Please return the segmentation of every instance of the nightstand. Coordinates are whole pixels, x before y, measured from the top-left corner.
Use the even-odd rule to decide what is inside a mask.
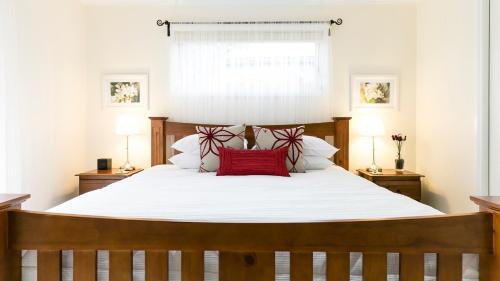
[[[83,173],[77,174],[79,178],[79,193],[80,195],[90,191],[100,189],[108,185],[126,178],[143,171],[143,169],[138,169],[122,173],[120,169],[113,169],[109,170],[94,170]]]
[[[389,190],[409,197],[417,201],[421,201],[421,178],[425,176],[418,174],[408,171],[398,171],[391,169],[384,169],[381,173],[373,174],[369,172],[364,169],[357,169],[358,175],[372,182]]]

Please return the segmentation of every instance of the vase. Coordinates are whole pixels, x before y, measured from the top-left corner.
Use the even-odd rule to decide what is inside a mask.
[[[404,159],[395,159],[395,169],[399,171],[405,170],[404,169]]]

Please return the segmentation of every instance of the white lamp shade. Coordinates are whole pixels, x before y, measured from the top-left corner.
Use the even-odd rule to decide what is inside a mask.
[[[118,118],[117,124],[115,132],[118,135],[122,135],[127,136],[139,134],[139,127],[138,120],[134,116],[124,115]]]
[[[373,137],[384,136],[385,132],[384,124],[383,123],[382,119],[378,116],[369,116],[371,117],[367,117],[360,123],[359,132],[361,136]]]

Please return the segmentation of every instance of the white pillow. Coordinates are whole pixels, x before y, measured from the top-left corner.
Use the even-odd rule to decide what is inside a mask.
[[[327,142],[324,140],[317,137],[304,135],[303,138],[304,144],[303,155],[308,156],[321,156],[325,158],[331,158],[335,153],[339,151],[339,149],[331,145]]]
[[[183,153],[177,154],[173,156],[169,159],[170,162],[176,166],[182,169],[199,169],[199,168],[201,164],[200,156],[199,152],[195,152],[193,153]]]
[[[333,165],[333,162],[326,158],[322,156],[317,156],[303,155],[303,158],[306,170],[320,170],[325,169]]]
[[[199,139],[197,134],[193,134],[182,138],[181,139],[176,141],[171,147],[176,150],[182,152],[186,153],[190,153],[198,151],[199,152],[200,150]]]
[[[200,147],[198,134],[194,134],[182,138],[174,143],[171,147],[172,148],[178,151],[186,153],[198,153],[198,157],[200,152]],[[244,139],[244,149],[247,149],[248,142],[247,139]]]

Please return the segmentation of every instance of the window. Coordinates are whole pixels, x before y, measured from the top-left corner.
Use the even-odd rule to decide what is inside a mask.
[[[204,117],[194,119],[200,121],[210,120],[215,110],[230,111],[239,108],[234,114],[242,114],[248,111],[249,106],[254,108],[245,118],[244,122],[249,122],[254,119],[251,115],[264,110],[273,110],[275,118],[261,121],[271,122],[286,119],[285,115],[292,116],[289,121],[298,121],[296,114],[308,115],[307,110],[317,111],[316,121],[331,117],[330,103],[325,101],[330,95],[328,88],[329,69],[330,65],[328,28],[323,25],[275,25],[253,26],[244,25],[230,26],[217,25],[213,26],[189,26],[190,29],[174,31],[170,47],[170,103],[176,104],[175,108],[170,107],[171,114],[175,114],[172,118],[187,121],[193,121],[191,117],[197,114],[189,110],[196,108],[206,112]],[[230,115],[213,121],[220,122],[226,119],[229,123],[234,120]],[[301,122],[313,121],[309,119]]]

